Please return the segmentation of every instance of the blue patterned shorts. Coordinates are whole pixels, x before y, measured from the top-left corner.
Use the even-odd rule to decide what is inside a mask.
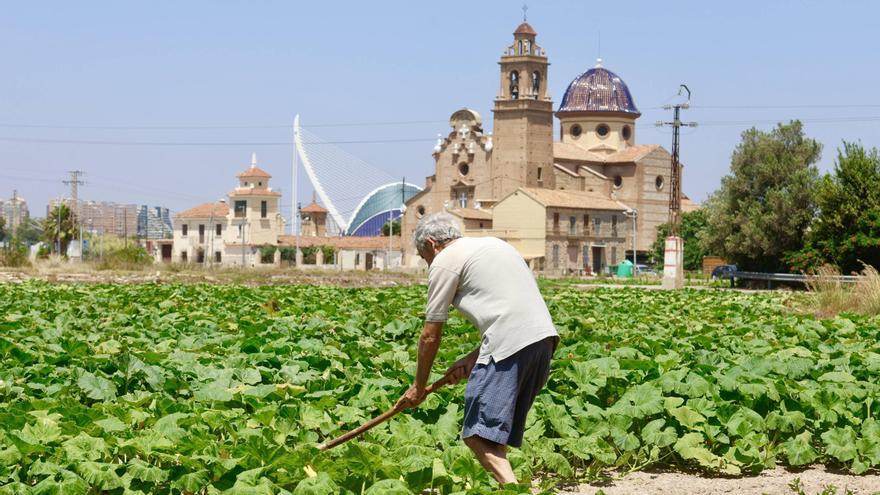
[[[521,447],[526,418],[536,396],[548,380],[551,359],[559,337],[549,337],[524,348],[499,362],[492,360],[487,364],[477,364],[471,372],[465,390],[465,405],[462,438],[477,436],[490,441],[515,447]]]

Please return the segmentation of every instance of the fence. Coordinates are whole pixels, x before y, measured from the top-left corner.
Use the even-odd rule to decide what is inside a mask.
[[[799,283],[804,284],[808,281],[812,280],[835,281],[842,283],[856,283],[862,279],[862,276],[841,275],[837,276],[810,276],[802,274],[770,273],[737,271],[730,274],[731,287],[734,287],[736,279],[743,280],[756,280],[767,281],[767,289],[773,289],[773,282],[778,282]]]

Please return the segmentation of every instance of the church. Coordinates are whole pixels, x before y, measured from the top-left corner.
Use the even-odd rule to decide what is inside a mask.
[[[657,226],[668,221],[671,154],[658,144],[637,144],[637,120],[641,115],[626,84],[618,75],[602,66],[601,61],[571,81],[556,111],[548,90],[548,56],[536,42],[537,32],[525,21],[513,32],[513,43],[504,50],[500,60],[500,86],[494,102],[492,132],[485,132],[479,113],[467,108],[453,112],[448,123],[452,130],[433,147],[434,174],[426,178],[425,189],[408,200],[402,222],[404,265],[417,267],[421,261],[411,243],[412,233],[420,217],[443,210],[461,219],[465,236],[495,236],[512,243],[534,270],[552,274],[592,274],[604,272],[607,267],[632,258],[633,240],[640,260],[645,262],[656,237]],[[682,211],[699,208],[694,202],[682,197]]]

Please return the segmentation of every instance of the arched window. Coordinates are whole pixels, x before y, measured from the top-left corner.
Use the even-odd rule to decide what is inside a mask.
[[[534,95],[535,99],[538,99],[539,91],[540,93],[541,76],[540,72],[534,71],[532,74],[532,82],[531,80],[532,88],[532,92]]]
[[[519,40],[518,45],[518,54],[521,55],[522,55],[523,51],[523,41],[521,40]]]
[[[510,82],[510,89],[511,99],[515,100],[518,99],[519,93],[519,75],[517,71],[512,71],[509,76]]]

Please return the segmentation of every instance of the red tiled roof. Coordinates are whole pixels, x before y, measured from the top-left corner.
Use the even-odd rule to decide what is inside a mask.
[[[324,246],[331,246],[338,249],[387,249],[389,245],[389,237],[339,236],[299,236],[299,243],[300,247]],[[285,246],[296,246],[296,237],[288,235],[278,236],[278,244]],[[401,245],[400,237],[395,236],[392,242],[394,250],[399,250]]]
[[[256,166],[252,166],[237,175],[237,178],[246,178],[250,177],[267,178],[267,179],[272,177],[270,174]]]
[[[254,188],[247,187],[243,188],[237,188],[227,194],[231,197],[244,196],[281,196],[281,193],[271,190],[267,188]]]
[[[215,202],[213,203],[205,203],[181,212],[174,217],[177,218],[209,218],[213,215],[214,218],[226,217],[229,211],[229,206],[225,203]]]
[[[661,147],[659,144],[644,144],[642,145],[635,145],[607,156],[604,161],[609,162],[634,162],[639,160],[648,154]]]
[[[447,210],[447,212],[453,215],[464,219],[487,220],[492,220],[492,213],[488,211],[470,208],[458,208]]]
[[[598,162],[603,160],[601,156],[590,152],[574,144],[561,142],[553,142],[553,154],[554,158],[562,160],[581,161],[587,161]]]
[[[553,152],[554,158],[562,160],[580,161],[584,161],[600,163],[626,163],[638,161],[648,154],[662,147],[657,144],[648,144],[632,146],[617,152],[606,155],[602,155],[591,152],[571,143],[553,142]]]
[[[523,34],[527,35],[536,36],[536,31],[526,22],[522,22],[517,28],[514,32],[513,35],[519,34]]]
[[[700,204],[693,201],[689,198],[686,195],[682,194],[681,203],[681,209],[683,213],[686,213],[699,210],[703,207]]]
[[[322,207],[313,201],[313,202],[306,206],[300,209],[301,212],[310,213],[325,213],[329,211]]]
[[[571,176],[575,177],[579,177],[579,175],[577,172],[573,171],[567,167],[566,166],[555,163],[554,162],[554,167],[559,170]]]
[[[546,207],[555,207],[585,209],[596,209],[601,210],[624,211],[629,208],[622,203],[597,193],[581,191],[560,190],[556,190],[537,188],[526,188],[522,187],[517,190],[523,192],[545,206]]]

